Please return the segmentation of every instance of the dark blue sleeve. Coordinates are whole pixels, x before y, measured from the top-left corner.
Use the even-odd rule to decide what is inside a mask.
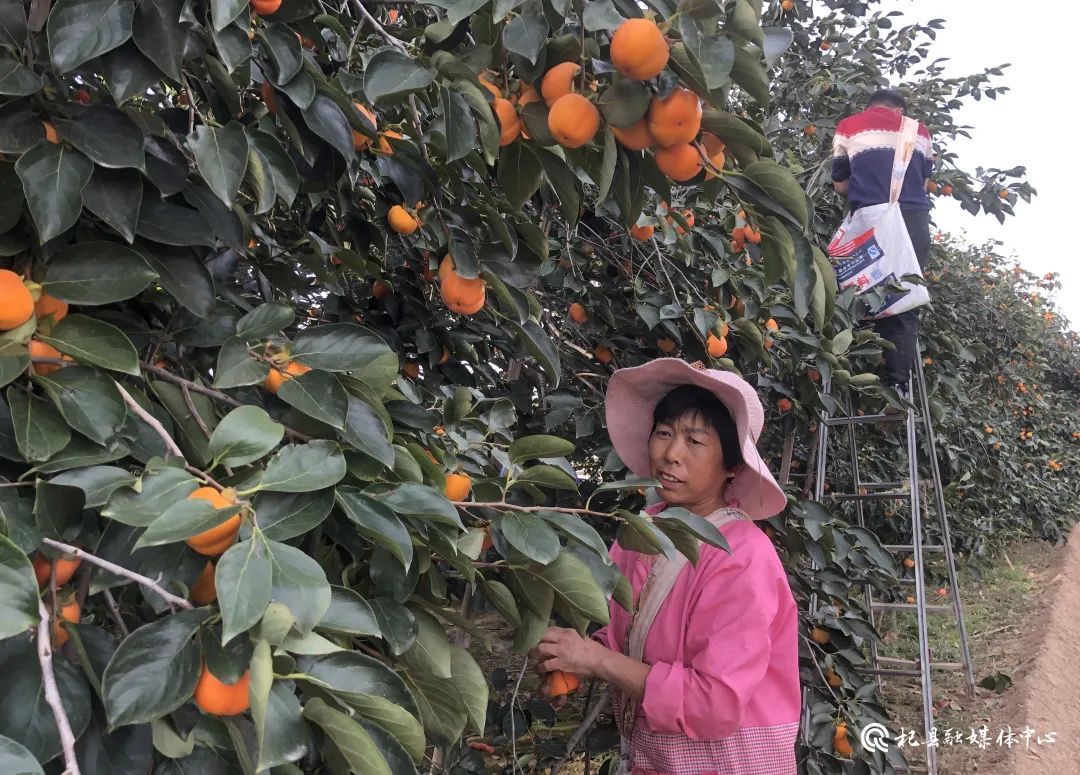
[[[848,180],[851,175],[851,169],[850,158],[846,156],[834,156],[832,163],[832,172],[831,174],[832,180],[838,182]]]

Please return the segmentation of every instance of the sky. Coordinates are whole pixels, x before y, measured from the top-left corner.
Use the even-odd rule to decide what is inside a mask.
[[[1080,218],[1076,195],[1080,165],[1077,159],[1077,142],[1068,138],[1068,126],[1077,114],[1074,80],[1075,29],[1063,5],[1055,6],[1063,16],[1048,16],[1054,5],[1033,6],[1025,11],[1012,0],[890,0],[879,7],[900,10],[907,21],[924,23],[938,17],[947,22],[930,51],[932,57],[950,57],[944,65],[948,76],[968,74],[1005,63],[1012,64],[994,84],[1010,86],[1010,91],[994,100],[967,101],[956,120],[971,127],[971,140],[960,138],[949,147],[959,155],[960,167],[973,171],[977,165],[1007,169],[1019,164],[1026,167],[1028,180],[1039,192],[1030,205],[1019,201],[1003,226],[990,214],[974,216],[962,210],[956,201],[937,196],[934,217],[939,229],[958,235],[965,231],[969,241],[979,244],[988,239],[1001,241],[1000,253],[1014,256],[1024,268],[1035,273],[1059,272],[1063,288],[1052,297],[1075,331],[1080,331],[1080,252],[1073,245],[1073,229]]]

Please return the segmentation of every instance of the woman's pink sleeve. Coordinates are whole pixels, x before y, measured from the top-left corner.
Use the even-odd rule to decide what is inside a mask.
[[[694,739],[716,739],[729,736],[739,728],[746,705],[765,675],[770,659],[770,627],[780,605],[777,580],[778,564],[769,559],[754,541],[739,547],[732,556],[722,552],[696,585],[699,591],[689,614],[683,664],[654,663],[647,678],[641,711],[652,730],[662,733],[682,733]]]

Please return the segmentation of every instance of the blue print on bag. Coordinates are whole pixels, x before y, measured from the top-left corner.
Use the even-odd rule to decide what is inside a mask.
[[[834,268],[840,288],[858,285],[861,293],[889,279],[880,263],[886,254],[877,241],[872,228],[845,247],[850,247],[850,253],[846,256],[834,258]]]

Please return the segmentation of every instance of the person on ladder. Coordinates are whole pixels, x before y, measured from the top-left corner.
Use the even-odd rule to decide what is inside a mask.
[[[889,203],[895,156],[908,106],[904,97],[896,90],[882,89],[871,95],[866,110],[844,119],[838,124],[833,141],[832,178],[834,189],[847,199],[852,214],[863,208]],[[924,270],[928,259],[930,244],[930,203],[927,193],[932,164],[931,137],[926,127],[918,122],[914,145],[899,192],[898,204],[920,270]],[[874,320],[874,330],[896,347],[886,351],[883,384],[905,396],[909,374],[918,355],[919,307]]]

